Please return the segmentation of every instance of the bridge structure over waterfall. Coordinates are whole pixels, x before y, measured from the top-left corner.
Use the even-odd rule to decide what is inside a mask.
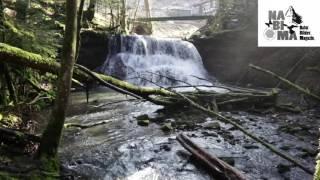
[[[149,0],[144,0],[144,6],[145,16],[136,16],[133,18],[129,19],[129,22],[143,22],[164,21],[186,21],[207,20],[213,18],[216,13],[217,7],[218,9],[218,4],[216,0],[205,0],[200,3],[192,3],[193,5],[192,6],[187,8],[185,7],[172,6],[167,8],[156,7],[150,8]]]
[[[152,17],[138,18],[134,20],[137,21],[148,22],[153,21],[182,21],[199,20],[207,20],[214,17],[212,14],[212,16],[208,15],[200,15],[196,16],[176,16],[160,17]],[[132,21],[133,21],[133,19],[129,19]]]

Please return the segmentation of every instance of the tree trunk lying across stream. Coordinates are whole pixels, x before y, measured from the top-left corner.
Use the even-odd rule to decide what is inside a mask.
[[[85,82],[84,84],[88,82],[97,81],[101,84],[121,93],[135,97],[147,100],[159,105],[168,105],[185,104],[185,100],[169,90],[162,88],[139,87],[124,81],[119,80],[110,76],[93,72],[79,65],[74,68],[74,78],[81,82]],[[277,95],[278,91],[267,91],[247,89],[242,88],[220,87],[228,91],[224,93],[211,91],[185,92],[186,95],[194,100],[198,100],[204,103],[216,101],[214,103],[224,106],[240,102],[246,102],[254,104],[261,104],[261,102],[272,104]],[[59,72],[60,64],[52,59],[46,59],[37,54],[31,53],[15,47],[6,44],[0,43],[0,62],[11,64],[14,64],[31,68],[44,72],[49,72],[55,74]],[[216,85],[211,87],[217,87]]]
[[[96,81],[103,85],[123,94],[126,94],[139,99],[143,99],[159,105],[163,105],[170,106],[180,104],[178,105],[189,106],[195,108],[217,118],[222,121],[231,124],[239,130],[281,157],[295,164],[308,173],[312,174],[313,172],[291,157],[279,151],[272,145],[251,133],[231,119],[222,116],[217,110],[222,106],[240,102],[243,104],[250,103],[254,106],[263,104],[267,102],[268,105],[275,105],[278,91],[273,89],[269,91],[257,90],[241,88],[236,88],[224,86],[219,88],[227,90],[224,92],[218,92],[214,90],[210,91],[202,91],[195,87],[190,86],[198,90],[197,91],[178,93],[172,90],[163,87],[155,88],[138,87],[134,85],[109,76],[93,72],[79,65],[74,70],[74,78],[79,81],[82,82]],[[60,64],[51,59],[45,59],[39,55],[28,52],[21,49],[10,46],[6,44],[0,43],[0,62],[11,64],[14,64],[31,68],[44,72],[49,72],[55,74],[59,72]],[[220,86],[211,86],[215,88]],[[216,106],[220,103],[220,107]]]

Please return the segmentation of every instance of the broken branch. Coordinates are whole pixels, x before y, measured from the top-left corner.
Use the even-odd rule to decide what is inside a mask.
[[[305,89],[298,85],[280,76],[275,73],[270,71],[254,65],[252,64],[251,64],[248,66],[254,69],[265,73],[268,74],[281,81],[289,86],[294,88],[299,91],[311,97],[312,97],[317,100],[320,101],[320,96],[319,96],[315,94],[314,94],[307,89]]]
[[[182,134],[181,134],[177,136],[177,139],[182,146],[187,150],[195,157],[200,160],[204,163],[213,171],[216,178],[228,180],[244,180],[246,179],[243,174],[242,174],[236,169],[223,161],[212,155],[211,155],[192,141],[189,138]]]
[[[85,124],[68,123],[64,124],[65,129],[66,128],[69,128],[74,127],[82,129],[86,129],[94,127],[101,125],[106,124],[112,121],[110,120],[103,120],[105,121],[100,121],[95,123]]]
[[[258,137],[248,131],[243,127],[239,124],[234,121],[233,119],[225,117],[218,112],[215,112],[207,109],[193,101],[184,95],[180,93],[174,92],[178,95],[188,101],[191,106],[196,108],[197,109],[206,113],[211,116],[217,117],[217,119],[225,123],[231,124],[232,125],[239,130],[245,134],[245,135],[250,137],[257,142],[276,154],[294,164],[306,172],[310,174],[312,174],[314,173],[305,166],[290,156],[279,151],[277,148]]]

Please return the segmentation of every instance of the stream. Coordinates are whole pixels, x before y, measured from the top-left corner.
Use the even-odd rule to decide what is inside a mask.
[[[195,110],[182,108],[176,109],[164,109],[147,102],[137,102],[127,97],[104,88],[97,88],[90,91],[90,102],[86,104],[86,97],[84,92],[73,92],[66,123],[87,124],[107,120],[105,124],[86,129],[70,128],[65,129],[59,152],[62,162],[64,171],[71,172],[75,179],[97,179],[112,180],[116,179],[139,180],[202,180],[213,179],[209,172],[196,162],[176,140],[176,136],[180,133],[184,133],[200,146],[212,154],[224,160],[237,168],[251,180],[268,179],[276,180],[286,179],[299,180],[312,179],[312,176],[299,169],[250,139],[230,125],[222,123],[213,117],[209,117]],[[163,39],[140,36],[114,36],[109,42],[109,54],[104,64],[97,70],[103,73],[114,76],[140,86],[150,86],[173,87],[185,85],[210,85],[218,83],[216,79],[208,74],[197,50],[191,43],[175,39]],[[294,157],[311,169],[315,167],[315,161],[320,113],[319,109],[314,109],[298,114],[268,110],[263,112],[241,111],[222,112],[224,116],[235,118],[243,126],[251,132],[273,144],[278,148]],[[138,125],[139,116],[151,121],[143,126]]]
[[[130,180],[141,179],[153,180],[174,179],[193,180],[212,179],[205,169],[197,164],[176,140],[177,134],[182,133],[188,135],[191,139],[214,155],[219,157],[239,169],[250,179],[291,179],[295,180],[312,179],[311,175],[307,174],[253,141],[231,126],[220,122],[213,118],[206,117],[200,113],[183,111],[167,114],[161,111],[161,107],[145,102],[119,102],[127,99],[122,95],[112,92],[107,92],[104,88],[91,93],[90,104],[86,103],[85,93],[73,93],[67,121],[68,122],[84,124],[106,120],[112,120],[106,124],[82,130],[75,128],[65,130],[59,152],[65,168],[74,172],[77,179],[126,179]],[[274,113],[266,113],[262,114],[243,112],[224,112],[224,115],[231,116],[238,119],[240,123],[251,131],[267,140],[283,151],[290,154],[305,164],[311,170],[314,166],[314,158],[316,154],[317,142],[317,126],[313,124],[318,124],[319,110],[311,110],[302,114]],[[138,126],[136,117],[146,114],[154,120],[148,127]],[[167,132],[161,130],[161,124],[168,121],[177,124],[175,131]],[[103,107],[96,107],[107,104]],[[118,102],[113,104],[107,103]]]

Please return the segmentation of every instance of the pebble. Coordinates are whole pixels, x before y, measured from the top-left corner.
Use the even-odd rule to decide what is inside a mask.
[[[251,144],[244,144],[243,147],[247,149],[259,149],[259,146]]]
[[[206,129],[216,129],[220,130],[221,128],[220,124],[217,122],[210,122],[205,124],[202,126]]]

